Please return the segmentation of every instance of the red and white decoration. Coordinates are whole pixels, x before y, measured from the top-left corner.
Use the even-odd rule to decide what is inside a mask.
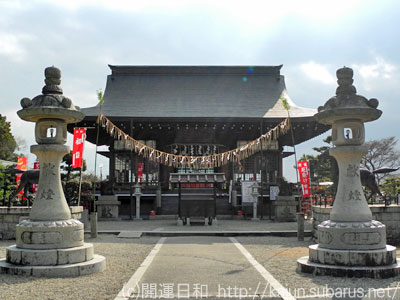
[[[86,129],[82,128],[78,128],[74,129],[73,147],[72,160],[72,167],[75,168],[81,168],[83,159],[82,158],[83,154],[84,144],[86,137]]]
[[[33,169],[38,170],[40,169],[40,166],[38,161],[34,162],[34,164]],[[32,188],[33,193],[37,193],[38,185],[39,184],[34,184],[33,183]]]
[[[138,163],[137,173],[138,175],[138,182],[142,183],[143,179],[143,168],[144,164],[142,163]]]
[[[301,188],[302,186],[303,197],[309,197],[311,196],[310,183],[310,173],[308,161],[298,161],[297,165],[300,178]]]
[[[26,171],[27,169],[27,157],[18,157],[17,164],[17,169],[22,171]],[[16,177],[17,189],[19,185],[21,180],[21,177],[23,173],[18,173],[17,172]],[[17,194],[17,198],[18,196],[19,200],[21,200],[23,196],[23,190],[22,190]],[[23,199],[26,200],[26,198]]]

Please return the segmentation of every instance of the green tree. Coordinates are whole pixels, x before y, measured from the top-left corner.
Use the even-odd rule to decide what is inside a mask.
[[[70,205],[75,205],[78,203],[79,189],[79,181],[74,179],[69,181],[65,184],[64,190],[65,196],[67,200]],[[92,188],[92,182],[82,181],[81,192],[81,203],[79,204],[83,205],[87,202],[89,202],[92,198],[91,190]]]
[[[310,172],[310,179],[312,183],[329,182],[333,182],[333,185],[326,189],[327,192],[332,193],[336,192],[338,177],[338,169],[337,164],[334,158],[329,155],[329,150],[332,146],[331,144],[332,140],[331,136],[326,137],[323,141],[327,144],[320,147],[314,147],[313,150],[319,153],[315,155],[305,154],[299,160],[306,160],[309,162]]]
[[[6,122],[6,117],[0,114],[0,159],[5,160],[12,161],[16,161],[18,157],[14,153],[17,147],[17,144],[11,132],[11,127],[10,122]]]
[[[78,175],[79,168],[73,168],[72,165],[72,151],[69,151],[71,152],[67,154],[63,157],[60,168],[64,173],[62,177],[65,182],[69,182],[72,179],[76,178]],[[85,172],[87,168],[86,162],[87,161],[83,160],[82,167],[82,172]]]
[[[384,194],[389,195],[395,195],[400,194],[400,177],[388,177],[390,178],[385,178],[383,183],[382,183],[380,187],[382,191]]]
[[[314,147],[313,150],[319,153],[317,156],[317,161],[316,172],[318,176],[319,182],[330,181],[335,183],[332,188],[335,192],[338,179],[338,168],[336,160],[329,154],[329,149],[332,148],[332,136],[328,136],[323,140],[327,145],[319,147]]]
[[[334,171],[336,162],[335,162],[334,158],[329,155],[329,150],[331,147],[331,136],[329,136],[323,140],[327,145],[319,147],[314,147],[313,150],[317,152],[317,155],[304,154],[299,160],[305,160],[309,161],[310,173],[311,181],[316,182],[335,181],[335,176]]]
[[[8,205],[9,197],[10,193],[16,189],[15,171],[14,173],[15,166],[13,165],[8,166],[4,166],[0,164],[0,203],[3,203],[4,205]]]
[[[82,180],[84,181],[91,182],[93,184],[97,182],[100,182],[100,178],[93,173],[86,173],[82,175]]]

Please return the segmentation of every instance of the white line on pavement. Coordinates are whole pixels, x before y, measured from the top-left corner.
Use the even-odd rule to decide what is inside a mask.
[[[247,259],[251,264],[261,275],[266,281],[270,283],[274,290],[276,290],[278,294],[282,297],[283,300],[296,300],[296,298],[292,295],[291,295],[289,291],[273,277],[271,273],[270,273],[256,260],[254,258],[235,238],[231,237],[229,237],[230,241],[236,246]]]
[[[161,237],[155,246],[133,275],[129,280],[123,287],[122,289],[114,300],[125,300],[129,299],[131,295],[135,292],[135,290],[138,286],[139,282],[146,271],[161,248],[167,238],[165,237]]]

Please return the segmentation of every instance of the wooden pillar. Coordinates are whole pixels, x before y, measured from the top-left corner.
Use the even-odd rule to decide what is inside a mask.
[[[181,182],[178,182],[178,216],[179,218],[183,217],[181,215]]]
[[[133,150],[131,150],[130,153],[130,178],[129,182],[130,190],[130,219],[132,220],[134,217],[134,211],[135,201],[133,195],[133,168]],[[130,123],[130,135],[132,138],[133,132],[133,121],[131,118]]]
[[[111,187],[114,187],[115,183],[115,155],[114,146],[113,143],[110,147],[109,167],[109,180]]]
[[[282,151],[280,151],[278,155],[278,176],[282,178],[283,176],[283,166]]]
[[[260,206],[260,218],[263,219],[264,197],[263,198],[264,193],[264,186],[265,180],[264,176],[265,162],[264,150],[262,146],[261,147],[261,164],[260,169],[261,173],[260,192],[261,197]],[[263,127],[264,123],[262,119],[260,126],[260,136],[264,134],[263,131]]]

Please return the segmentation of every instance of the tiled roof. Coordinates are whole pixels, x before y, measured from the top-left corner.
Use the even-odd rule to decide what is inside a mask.
[[[286,91],[284,78],[280,73],[281,66],[258,66],[254,67],[234,66],[230,67],[210,66],[110,66],[112,74],[108,76],[102,111],[107,117],[168,118],[281,118],[287,117],[287,111],[283,109],[280,97],[282,93],[291,105],[290,114],[292,118],[312,117],[317,111],[313,109],[297,107],[290,99]],[[99,106],[87,108],[83,108],[82,112],[87,116],[98,116]]]

